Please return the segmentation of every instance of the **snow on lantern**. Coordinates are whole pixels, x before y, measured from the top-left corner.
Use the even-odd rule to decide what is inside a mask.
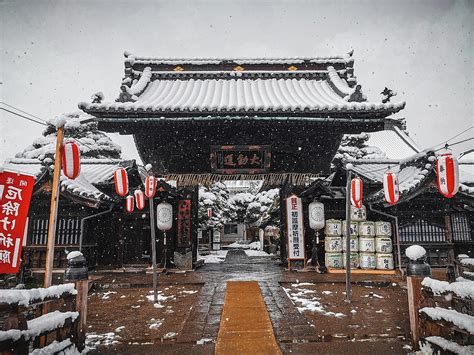
[[[114,173],[114,177],[116,193],[120,196],[126,196],[128,193],[128,176],[126,170],[123,168],[118,168]]]
[[[351,203],[354,207],[359,208],[363,207],[362,206],[363,192],[363,186],[362,181],[360,178],[356,177],[351,180]]]
[[[166,202],[163,202],[157,205],[157,226],[159,230],[163,231],[167,231],[171,229],[172,228],[173,216],[172,205]]]
[[[444,196],[448,198],[452,198],[459,190],[459,170],[458,163],[457,159],[448,153],[449,154],[443,154],[437,158],[436,168],[437,178],[437,183],[439,192]]]
[[[399,185],[398,178],[397,174],[396,174],[392,172],[386,172],[383,179],[384,195],[385,199],[389,204],[394,205],[398,202],[400,196],[399,191]]]
[[[62,147],[61,155],[62,163],[62,170],[64,175],[70,179],[76,179],[80,172],[80,151],[77,143],[71,141],[66,143]]]
[[[309,220],[310,228],[314,230],[318,230],[323,229],[325,225],[324,208],[324,204],[315,201],[310,203],[308,208],[309,214]]]
[[[127,196],[126,199],[126,211],[129,213],[133,212],[134,208],[134,197],[132,196]]]
[[[134,193],[136,205],[137,209],[142,210],[145,206],[145,196],[142,190],[135,190]]]
[[[149,199],[154,197],[156,192],[157,181],[155,176],[147,176],[145,182],[145,194],[148,199],[149,197]]]

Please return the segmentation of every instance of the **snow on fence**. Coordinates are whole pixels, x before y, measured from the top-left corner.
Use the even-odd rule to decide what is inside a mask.
[[[474,347],[474,281],[461,277],[455,282],[451,283],[426,277],[422,281],[420,277],[413,276],[407,278],[407,282],[413,291],[409,293],[409,300],[410,312],[415,311],[417,316],[410,320],[411,324],[413,345],[417,347],[419,342],[424,343],[424,347],[430,347],[437,351],[450,351],[457,354],[472,354]]]
[[[42,354],[50,353],[53,348],[56,352],[68,349],[68,353],[74,353],[83,345],[78,343],[78,330],[79,312],[75,311],[76,290],[74,284],[66,284],[49,287],[25,290],[16,289],[0,291],[0,313],[3,319],[3,328],[0,332],[0,353],[5,354],[27,354],[32,341],[34,348],[43,347],[35,353]],[[25,314],[38,314],[42,306],[49,304],[60,299],[63,300],[67,310],[63,312],[58,310],[40,315],[30,320],[26,320]],[[55,341],[46,347],[46,341],[51,333],[55,333]]]

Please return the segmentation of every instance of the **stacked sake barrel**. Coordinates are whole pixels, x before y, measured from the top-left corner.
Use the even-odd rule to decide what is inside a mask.
[[[334,219],[328,219],[325,224],[325,264],[327,268],[334,269],[339,269],[343,267],[342,250],[342,221]]]
[[[379,221],[375,223],[375,229],[376,235],[375,239],[376,261],[376,268],[382,270],[390,270],[394,269],[393,251],[392,238],[392,230],[390,222]]]

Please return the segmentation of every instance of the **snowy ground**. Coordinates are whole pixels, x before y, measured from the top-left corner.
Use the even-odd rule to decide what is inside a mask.
[[[205,265],[206,264],[221,263],[225,260],[227,254],[227,250],[219,250],[215,251],[211,251],[210,254],[206,255],[199,255],[198,253],[198,260],[204,260]]]

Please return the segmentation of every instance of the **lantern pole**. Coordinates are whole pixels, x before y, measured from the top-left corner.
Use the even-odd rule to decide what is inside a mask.
[[[345,302],[350,303],[351,294],[350,281],[350,259],[351,255],[350,246],[350,222],[351,224],[350,215],[350,210],[351,204],[350,200],[351,192],[351,174],[352,164],[347,164],[346,167],[347,176],[346,187],[346,228],[345,232],[346,236],[346,258],[345,262],[346,266],[346,285],[345,290],[346,293],[345,298]]]
[[[158,303],[157,290],[157,275],[156,252],[156,244],[155,229],[154,208],[153,201],[153,197],[149,198],[150,217],[151,239],[152,264],[153,272],[153,283],[154,299],[154,303]]]
[[[62,126],[57,129],[57,133],[55,157],[52,188],[50,212],[48,231],[45,268],[44,284],[44,288],[50,287],[52,282],[52,273],[54,257],[55,238],[58,206],[59,199],[61,164],[61,150],[63,145],[64,131],[64,126]]]

